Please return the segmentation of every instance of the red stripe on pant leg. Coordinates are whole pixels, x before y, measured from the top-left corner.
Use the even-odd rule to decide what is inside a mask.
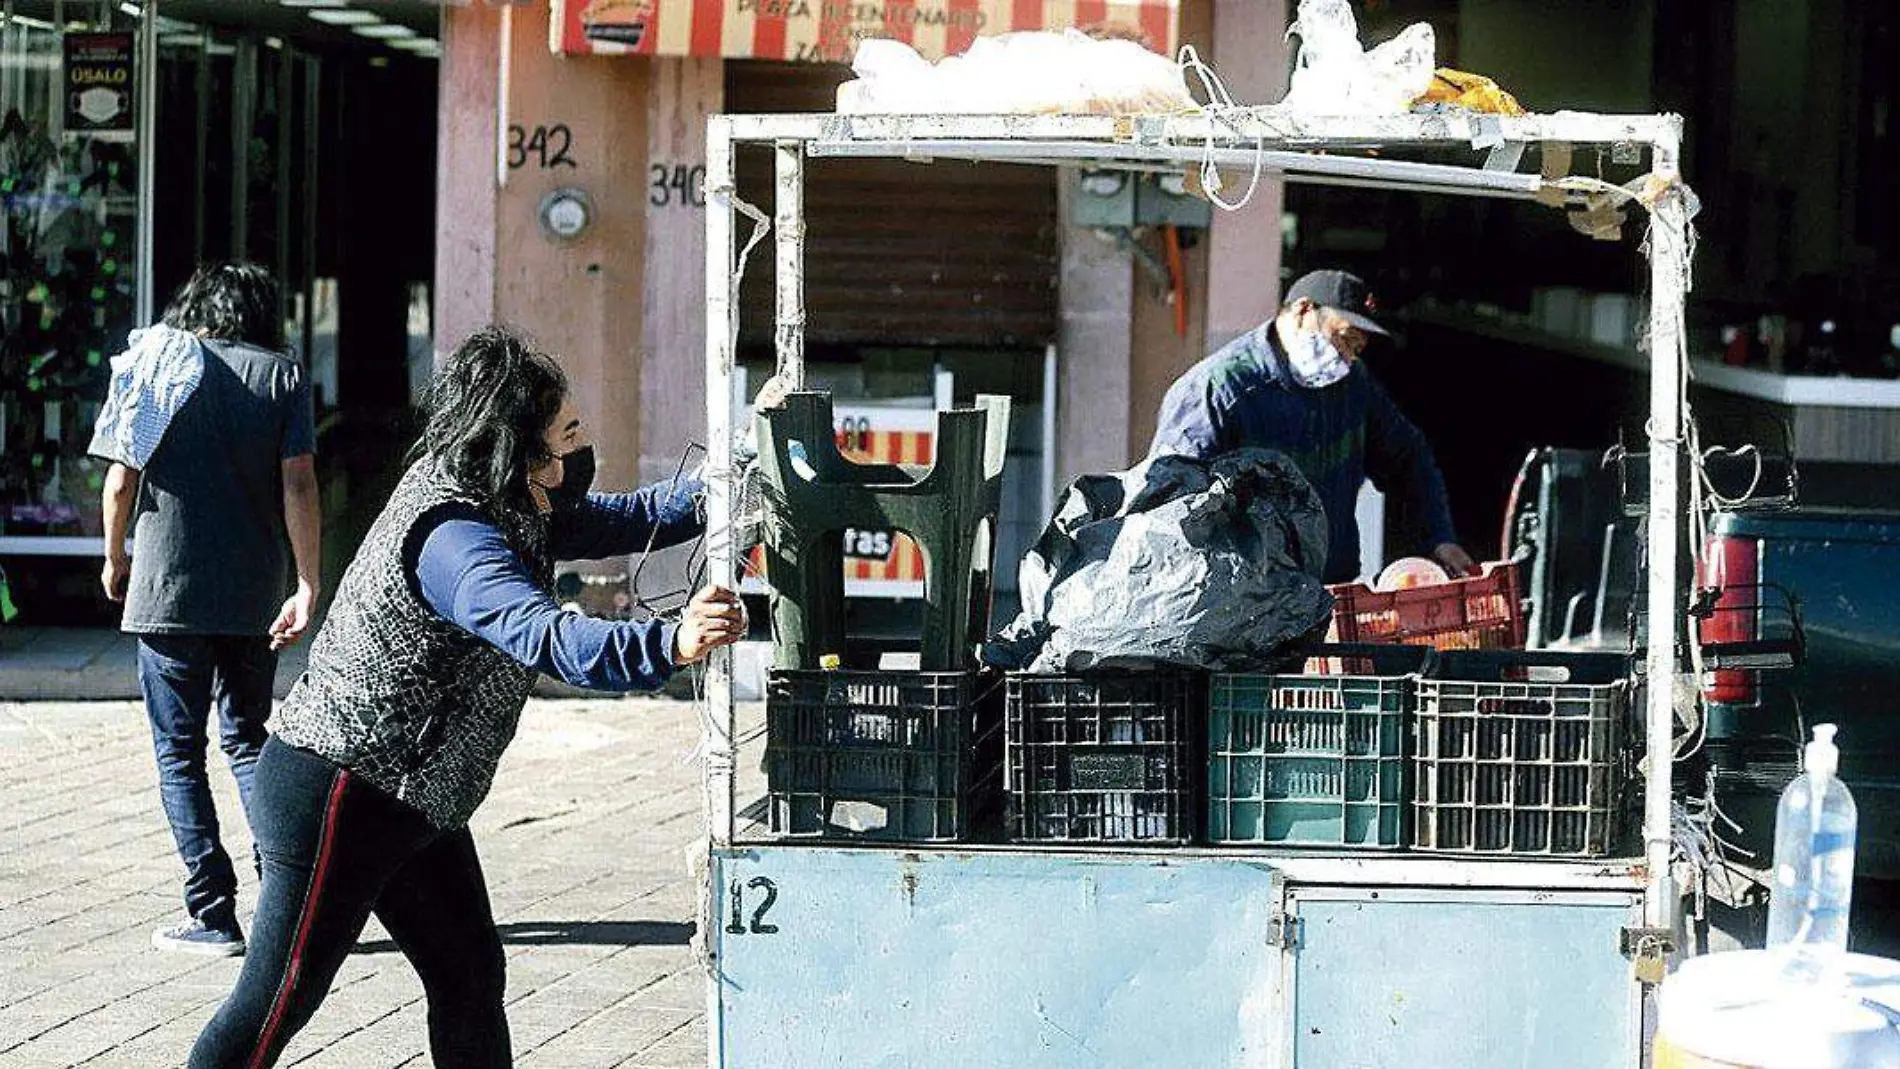
[[[312,877],[300,915],[297,932],[290,949],[284,977],[250,1064],[251,1069],[262,1069],[267,1063],[267,1053],[280,1028],[302,966],[302,959],[318,907],[325,877],[330,861],[341,798],[350,778],[350,772],[340,769],[328,796]]]

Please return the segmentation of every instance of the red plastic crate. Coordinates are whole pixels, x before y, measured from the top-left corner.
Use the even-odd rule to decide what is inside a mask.
[[[1442,584],[1381,593],[1359,582],[1328,587],[1336,598],[1331,638],[1332,642],[1425,645],[1442,650],[1523,649],[1527,635],[1519,565],[1511,562],[1484,563],[1478,575]]]

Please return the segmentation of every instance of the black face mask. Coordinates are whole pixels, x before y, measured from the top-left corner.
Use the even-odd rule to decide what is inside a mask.
[[[594,480],[596,471],[594,449],[590,446],[583,446],[561,456],[563,475],[560,485],[546,491],[550,504],[556,510],[577,507],[583,502]]]

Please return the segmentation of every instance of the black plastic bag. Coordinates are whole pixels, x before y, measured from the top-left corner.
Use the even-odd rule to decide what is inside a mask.
[[[1019,579],[1023,613],[983,648],[985,661],[1001,668],[1047,673],[1166,665],[1229,671],[1269,670],[1283,664],[1286,647],[1325,629],[1334,602],[1321,581],[1329,539],[1321,500],[1294,464],[1278,452],[1248,447],[1207,461],[1178,456],[1158,456],[1124,473],[1080,477],[1066,490],[1056,515],[1022,563]]]

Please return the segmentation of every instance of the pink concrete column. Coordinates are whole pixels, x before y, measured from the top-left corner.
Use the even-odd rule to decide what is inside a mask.
[[[493,319],[495,297],[497,112],[503,17],[500,8],[485,6],[446,6],[443,11],[438,118],[438,163],[437,260],[434,296],[435,351],[438,362],[466,336]]]
[[[1207,343],[1210,348],[1221,345],[1268,318],[1278,306],[1283,188],[1278,180],[1263,177],[1248,206],[1239,212],[1216,211],[1211,234],[1211,261],[1207,308]],[[1288,4],[1261,0],[1214,0],[1214,42],[1212,62],[1234,98],[1243,103],[1270,103],[1280,100],[1286,91],[1287,44],[1284,38]],[[1229,185],[1223,196],[1232,202],[1249,179],[1248,172],[1228,171],[1222,175]]]
[[[1186,333],[1177,333],[1175,311],[1169,300],[1170,286],[1141,270],[1136,270],[1131,328],[1132,348],[1128,401],[1128,454],[1131,462],[1144,457],[1152,440],[1161,400],[1176,378],[1206,355],[1208,336],[1210,249],[1207,232],[1181,231]],[[1213,53],[1214,0],[1187,0],[1179,9],[1181,40],[1205,57]],[[1162,234],[1152,233],[1142,239],[1165,261],[1165,246]]]
[[[520,328],[559,360],[569,375],[573,399],[594,432],[601,488],[629,488],[637,479],[642,408],[640,354],[645,281],[649,62],[626,56],[559,56],[548,49],[549,4],[541,1],[504,8],[507,39],[501,83],[500,159],[489,162],[500,188],[496,199],[495,314],[499,321]],[[576,189],[591,201],[591,221],[579,236],[563,240],[543,230],[540,207],[552,191]]]
[[[1071,180],[1065,173],[1059,181],[1060,256],[1056,468],[1058,487],[1080,474],[1120,470],[1130,455],[1129,422],[1120,416],[1129,410],[1132,348],[1131,330],[1135,279],[1129,257],[1107,239],[1086,228],[1070,225]]]
[[[651,88],[648,96],[647,171],[644,312],[640,351],[641,422],[639,472],[643,483],[671,477],[688,442],[704,442],[705,279],[705,216],[703,187],[707,118],[723,107],[723,61],[718,58],[659,58],[651,59]]]

